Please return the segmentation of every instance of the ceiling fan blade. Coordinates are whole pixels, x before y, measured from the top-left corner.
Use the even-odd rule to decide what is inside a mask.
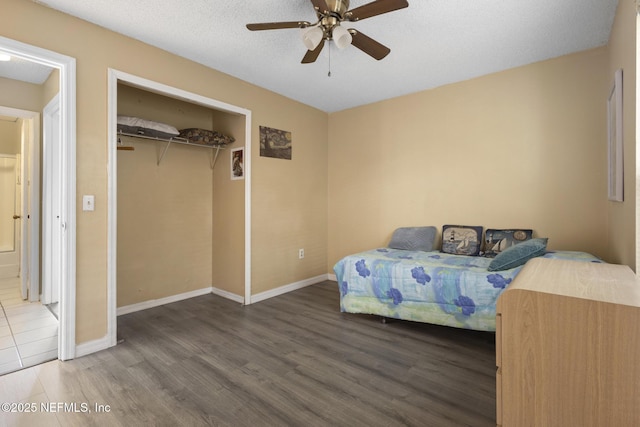
[[[390,52],[390,49],[387,47],[358,31],[353,29],[349,29],[349,31],[352,36],[352,42],[351,44],[377,60],[380,60],[387,56]]]
[[[311,0],[311,2],[316,10],[320,13],[325,14],[325,12],[329,11],[330,10],[328,6],[327,5],[325,0]]]
[[[345,19],[352,21],[356,21],[379,15],[400,9],[408,7],[408,1],[404,0],[377,0],[354,9],[346,13]]]
[[[301,62],[302,63],[304,64],[311,63],[315,62],[323,48],[325,42],[323,38],[315,50],[308,50]]]
[[[281,29],[298,28],[304,28],[311,25],[309,22],[303,21],[294,21],[290,22],[283,22],[261,23],[246,24],[247,29],[252,31],[265,30]]]

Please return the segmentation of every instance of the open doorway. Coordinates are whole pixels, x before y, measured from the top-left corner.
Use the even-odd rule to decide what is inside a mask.
[[[58,358],[58,320],[52,305],[41,304],[40,247],[41,211],[40,188],[41,153],[40,112],[23,110],[0,105],[0,237],[0,326],[0,373],[3,374]],[[17,88],[23,102],[29,98],[33,110],[41,110],[41,94],[48,81],[52,80],[57,92],[57,74],[52,76],[54,69],[40,66],[41,73],[27,81],[4,78],[4,85]],[[29,67],[22,62],[12,66],[19,68]],[[50,135],[46,135],[46,140],[52,139]],[[5,103],[12,101],[4,98]]]
[[[55,353],[60,360],[75,358],[75,218],[75,59],[53,52],[6,38],[0,36],[0,53],[9,56],[10,60],[30,66],[49,68],[57,73],[57,89],[58,115],[50,116],[55,121],[42,142],[42,152],[40,157],[34,156],[32,149],[39,144],[40,113],[46,114],[46,108],[38,109],[35,113],[9,107],[4,113],[32,124],[25,127],[31,129],[31,136],[26,138],[23,128],[20,157],[20,184],[29,183],[31,191],[22,191],[20,212],[13,213],[21,223],[22,248],[19,252],[20,266],[18,282],[20,286],[19,299],[26,297],[28,301],[37,301],[40,297],[42,285],[54,282],[60,285],[55,298],[59,299],[57,346]],[[10,74],[12,67],[0,67],[0,79],[16,79]],[[11,100],[6,90],[0,99],[0,105],[11,105]],[[42,167],[43,181],[30,175],[25,178],[24,172],[36,173]],[[25,161],[28,157],[33,163],[31,168],[25,168]],[[40,181],[43,185],[39,188],[34,188]],[[40,269],[40,265],[47,266],[48,270]],[[23,279],[27,282],[26,289],[22,283]],[[38,247],[36,241],[41,241],[42,245]],[[30,137],[34,146],[29,146]]]
[[[21,299],[34,302],[39,300],[40,274],[40,166],[40,114],[35,111],[23,110],[0,105],[0,156],[4,157],[0,180],[3,188],[0,194],[0,233],[3,237],[0,246],[0,278],[19,277]],[[26,86],[17,85],[23,89],[30,88],[36,92],[40,90],[38,85]],[[11,79],[4,82],[11,85]]]

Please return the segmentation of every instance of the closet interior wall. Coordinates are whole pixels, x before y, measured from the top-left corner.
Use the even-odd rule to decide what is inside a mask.
[[[243,296],[244,286],[244,181],[230,181],[230,149],[240,147],[244,138],[244,118],[120,83],[118,87],[118,114],[132,116],[169,124],[179,129],[196,128],[215,130],[234,136],[237,142],[221,150],[213,170],[211,166],[215,149],[172,143],[159,165],[158,160],[167,142],[122,137],[121,142],[135,150],[118,150],[117,159],[117,306],[122,307],[214,287]]]

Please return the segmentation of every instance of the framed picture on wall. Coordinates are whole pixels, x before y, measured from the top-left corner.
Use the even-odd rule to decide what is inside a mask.
[[[267,157],[290,160],[292,159],[292,136],[291,132],[272,128],[264,126],[260,126],[260,157]]]
[[[240,148],[232,149],[230,158],[231,174],[231,179],[234,180],[244,179],[244,148],[242,147]]]
[[[622,202],[624,200],[623,193],[624,188],[623,181],[624,164],[623,160],[623,93],[622,91],[623,79],[622,69],[618,69],[615,73],[614,82],[611,88],[607,102],[608,146],[608,199],[614,201]]]

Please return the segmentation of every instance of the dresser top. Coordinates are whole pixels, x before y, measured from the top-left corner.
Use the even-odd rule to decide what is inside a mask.
[[[636,280],[635,274],[628,266],[611,264],[539,258],[529,260],[502,296],[517,290],[533,291],[610,303],[640,307],[640,281]]]

